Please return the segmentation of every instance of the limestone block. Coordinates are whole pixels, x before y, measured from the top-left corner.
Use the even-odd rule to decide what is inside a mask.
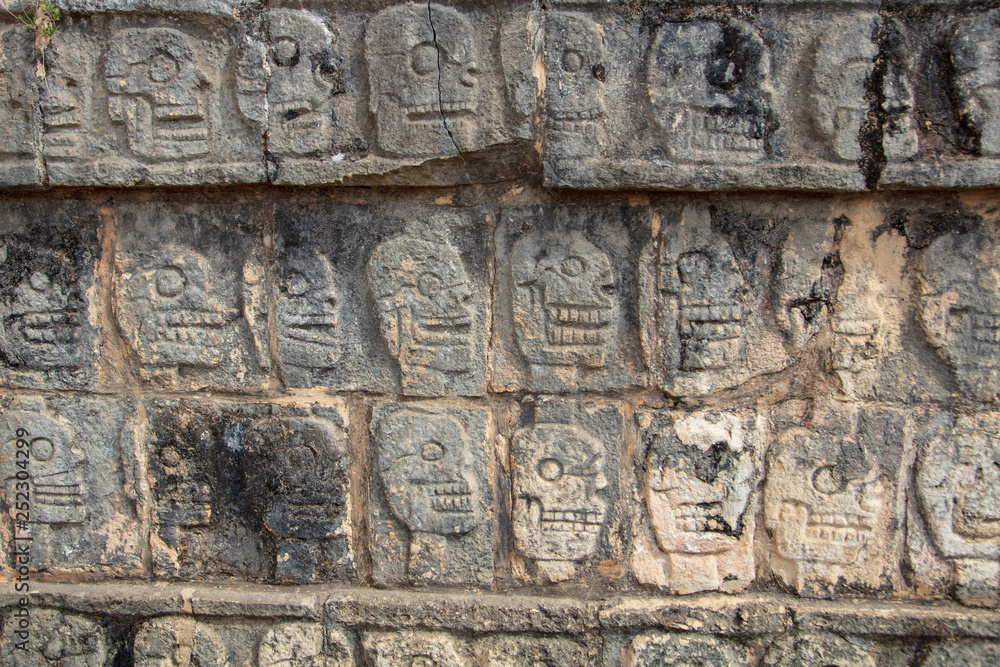
[[[97,350],[99,323],[96,316],[95,266],[99,255],[97,232],[100,223],[96,211],[84,204],[46,200],[9,201],[1,205],[0,224],[0,377],[8,385],[54,389],[93,389],[97,376]]]
[[[276,625],[267,631],[261,640],[258,649],[257,667],[292,667],[299,664],[305,667],[352,667],[356,664],[353,655],[353,642],[342,630],[332,627],[325,631],[320,623],[283,623]]]
[[[262,242],[255,212],[247,207],[218,208],[161,201],[154,217],[151,210],[136,203],[119,208],[124,224],[120,226],[115,258],[114,313],[129,354],[142,380],[167,388],[185,390],[219,388],[252,391],[261,387],[265,371],[242,307],[244,287],[243,268],[255,246]]]
[[[620,561],[622,557],[619,531],[622,519],[619,515],[620,463],[625,424],[622,406],[612,403],[554,399],[539,399],[527,405],[519,427],[510,443],[510,451],[513,491],[513,526],[515,553],[524,563],[516,564],[521,576],[554,582],[582,577],[599,563]]]
[[[918,435],[919,451],[915,468],[915,500],[920,520],[909,529],[920,532],[925,525],[933,560],[942,560],[953,569],[944,575],[956,597],[965,604],[976,606],[1000,606],[1000,461],[1000,414],[961,415],[943,412],[932,416]],[[918,583],[934,588],[933,561],[924,568],[913,568]],[[911,562],[919,564],[926,561],[926,557],[913,547],[917,545],[911,540]]]
[[[921,667],[944,667],[954,665],[967,665],[971,667],[986,667],[990,665],[1000,664],[1000,647],[997,643],[968,640],[959,640],[935,645],[920,663]]]
[[[767,474],[764,485],[764,523],[773,540],[770,566],[781,582],[805,597],[833,597],[854,590],[884,596],[900,587],[897,552],[901,548],[905,466],[906,454],[910,451],[904,417],[899,411],[851,404],[815,403],[811,408],[793,401],[779,408],[773,416],[776,435],[767,455]]]
[[[968,130],[979,139],[979,155],[993,158],[1000,157],[1000,65],[997,61],[1000,45],[996,11],[982,16],[971,17],[955,21],[947,46],[954,73],[950,81],[952,97],[959,117]]]
[[[629,664],[639,667],[656,667],[660,665],[680,665],[689,664],[716,667],[732,667],[749,664],[746,651],[734,643],[707,635],[668,633],[651,631],[636,636],[626,650],[626,655],[632,660]]]
[[[1000,337],[1000,296],[1000,247],[993,227],[984,224],[967,232],[950,232],[935,239],[925,251],[919,285],[920,293],[919,323],[927,339],[938,355],[950,368],[960,389],[971,398],[981,401],[993,401],[1000,390],[1000,347],[996,344]]]
[[[34,34],[19,24],[9,25],[0,25],[0,118],[5,119],[0,129],[0,186],[38,185],[42,183],[44,176],[44,167],[41,159],[39,105],[39,93],[34,70],[35,54],[33,44]]]
[[[231,664],[229,650],[222,638],[210,625],[196,620],[189,616],[165,616],[143,623],[139,628],[134,640],[133,657],[135,665],[145,667],[196,665],[207,667],[226,667]]]
[[[831,633],[806,634],[788,635],[780,638],[770,647],[761,664],[767,667],[810,665],[819,665],[835,667],[876,667],[876,660],[870,642],[859,638],[841,636]]]
[[[375,473],[370,486],[376,583],[459,584],[490,585],[493,580],[493,541],[496,528],[492,471],[494,467],[492,419],[486,409],[473,405],[463,407],[423,403],[379,405],[374,411],[371,428],[374,447],[373,466]]]
[[[408,665],[420,667],[471,667],[473,663],[470,650],[465,641],[444,633],[404,630],[395,632],[367,632],[362,635],[363,653],[373,667],[396,667],[402,665]]]
[[[757,487],[761,479],[766,438],[766,419],[761,415],[712,410],[697,412],[647,412],[639,415],[641,430],[637,452],[636,487],[637,510],[633,520],[632,571],[640,583],[654,585],[679,595],[709,590],[736,592],[746,589],[754,579],[754,535],[756,527]]]
[[[4,521],[0,524],[0,537],[6,545],[16,536],[18,553],[28,552],[31,573],[68,574],[84,577],[97,575],[125,577],[143,574],[140,522],[146,508],[139,490],[138,463],[134,439],[133,407],[127,402],[108,398],[92,398],[72,396],[6,396],[0,399],[2,440],[0,455],[0,476],[3,480]],[[5,558],[0,572],[10,577],[16,571]]]
[[[189,579],[222,574],[253,580],[273,580],[298,583],[351,579],[354,573],[346,444],[346,408],[336,399],[322,404],[288,403],[280,405],[157,399],[147,404],[149,469],[153,502],[152,556],[154,577]]]
[[[107,637],[106,629],[93,620],[84,616],[47,609],[28,609],[27,630],[29,640],[21,640],[14,633],[19,619],[12,610],[5,615],[4,641],[0,645],[0,661],[11,667],[45,667],[67,665],[78,667],[103,667],[109,663],[113,648]],[[28,650],[22,650],[17,646],[24,641]]]
[[[542,638],[523,635],[508,635],[496,637],[489,637],[478,642],[480,664],[490,667],[520,667],[524,665],[545,665],[549,667],[577,667],[594,664],[593,647],[566,637],[548,637]]]
[[[830,303],[836,290],[836,273],[840,262],[835,243],[835,226],[833,221],[825,220],[818,223],[804,221],[791,227],[780,254],[776,280],[775,318],[787,341],[788,347],[794,352],[801,350],[828,324]]]
[[[538,205],[505,211],[496,232],[498,288],[494,303],[496,323],[492,383],[495,389],[540,391],[605,390],[645,384],[637,321],[627,315],[637,309],[638,294],[631,270],[648,235],[648,208],[613,205],[597,210],[571,206]]]

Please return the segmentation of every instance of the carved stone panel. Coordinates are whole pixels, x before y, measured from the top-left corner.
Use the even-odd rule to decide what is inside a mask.
[[[852,590],[887,594],[901,585],[896,554],[902,540],[903,489],[901,484],[908,438],[903,415],[893,410],[863,407],[855,404],[838,405],[819,403],[812,406],[792,401],[778,409],[773,416],[776,433],[768,453],[764,497],[764,523],[773,540],[770,566],[781,582],[807,597],[833,597]]]
[[[95,313],[95,268],[99,253],[97,233],[99,222],[95,211],[85,205],[35,200],[30,203],[4,205],[0,217],[0,378],[9,385],[58,389],[81,389],[95,387],[97,373],[98,322]]]
[[[871,642],[858,638],[847,638],[831,633],[824,632],[809,634],[787,635],[780,638],[769,648],[761,664],[765,667],[778,667],[806,665],[822,665],[826,667],[876,667],[876,659],[872,652]]]
[[[11,26],[0,26],[0,118],[5,119],[0,128],[0,185],[9,186],[41,184],[43,176],[43,169],[40,153],[40,125],[38,99],[38,89],[32,65],[34,58],[32,33],[19,24]]]
[[[98,123],[99,105],[95,105],[97,62],[100,52],[100,46],[94,36],[94,23],[80,22],[71,28],[63,25],[53,33],[51,43],[44,51],[45,76],[40,82],[40,102],[43,136],[43,152],[49,182],[64,183],[79,162],[92,159],[102,145]]]
[[[211,626],[187,616],[166,616],[145,622],[140,627],[134,641],[133,656],[135,665],[145,667],[179,667],[187,665],[197,665],[201,667],[226,667],[231,664],[229,651],[222,638]]]
[[[598,562],[621,558],[620,544],[615,534],[620,525],[617,503],[620,484],[617,472],[624,429],[624,419],[619,406],[552,399],[539,401],[522,416],[522,426],[514,433],[510,446],[513,493],[513,530],[516,555],[524,560],[519,575],[543,581],[563,581],[589,573]]]
[[[982,401],[993,401],[1000,390],[1000,308],[1000,244],[996,243],[996,231],[984,225],[968,232],[952,232],[936,238],[925,252],[920,280],[920,324],[927,339],[950,368],[961,390],[971,398]]]
[[[644,384],[636,323],[626,315],[637,307],[638,295],[629,267],[634,266],[648,227],[648,209],[614,205],[598,213],[572,207],[539,206],[505,211],[497,230],[498,278],[500,285],[495,302],[498,327],[494,349],[493,386],[498,389],[543,391],[600,390]]]
[[[756,490],[761,478],[766,432],[763,419],[749,414],[738,414],[711,410],[692,413],[652,412],[640,415],[640,446],[637,456],[636,482],[640,503],[633,523],[632,570],[640,583],[654,585],[680,595],[707,590],[734,592],[746,589],[754,578],[754,538],[757,501]]]
[[[223,210],[162,202],[153,220],[148,209],[123,207],[121,211],[124,220],[116,249],[116,273],[114,283],[114,312],[129,355],[142,379],[166,388],[192,390],[212,387],[245,390],[259,389],[265,373],[248,324],[243,315],[243,268],[254,244],[260,244],[255,213],[249,208]]]
[[[593,647],[564,637],[543,638],[528,636],[509,636],[491,637],[481,640],[478,646],[481,663],[486,667],[520,667],[524,665],[554,667],[576,667],[593,664]]]
[[[16,544],[18,551],[30,554],[31,572],[68,573],[99,573],[106,576],[134,576],[142,573],[140,519],[145,510],[140,496],[131,408],[127,403],[111,399],[67,397],[7,397],[0,398],[0,448],[3,518],[0,524],[0,536],[5,544]],[[11,565],[5,558],[0,573]]]
[[[836,290],[840,260],[837,253],[835,241],[835,226],[832,220],[809,223],[801,222],[792,226],[781,251],[776,278],[775,318],[779,327],[785,335],[789,349],[794,352],[802,349],[828,324],[830,305]]]
[[[363,653],[373,667],[396,667],[402,665],[417,667],[472,667],[473,661],[468,647],[463,640],[444,633],[406,630],[392,632],[366,632],[362,637]]]
[[[638,635],[626,650],[626,654],[634,667],[657,667],[661,665],[704,665],[714,667],[732,667],[743,664],[750,664],[744,651],[734,644],[718,638],[706,635],[670,633],[652,631]]]
[[[325,631],[320,623],[284,623],[275,625],[265,633],[258,646],[257,663],[258,667],[293,667],[300,665],[307,667],[353,667],[355,663],[353,657],[353,643],[342,630],[332,627]]]
[[[493,581],[494,499],[491,471],[493,467],[491,418],[485,409],[476,407],[438,407],[426,404],[381,405],[374,413],[371,429],[375,448],[374,465],[377,474],[371,482],[375,567],[375,580],[380,583],[472,584],[487,585]]]
[[[957,21],[947,42],[952,73],[950,96],[960,121],[976,140],[979,156],[994,158],[1000,157],[1000,61],[1000,39],[997,32],[997,16],[994,12]]]
[[[545,55],[546,91],[545,97],[546,115],[545,151],[547,155],[583,159],[599,155],[603,141],[605,107],[604,103],[607,54],[604,45],[604,37],[599,26],[586,16],[569,12],[551,11],[546,14]]]
[[[920,667],[948,667],[956,665],[966,665],[970,667],[987,667],[991,665],[1000,664],[1000,643],[969,640],[952,640],[934,646],[920,663]]]
[[[16,610],[5,614],[4,641],[0,643],[0,660],[6,667],[51,667],[71,665],[75,667],[104,667],[109,663],[112,646],[108,639],[105,628],[93,620],[83,616],[47,609],[27,608],[27,617],[19,617]],[[18,629],[25,635],[17,634]]]
[[[921,521],[926,527],[933,555],[952,567],[948,579],[956,597],[965,604],[977,606],[1000,606],[1000,415],[992,413],[976,415],[957,415],[942,413],[933,417],[920,434],[915,476],[915,496]],[[919,568],[914,568],[919,584],[934,584],[925,580]],[[913,531],[922,530],[919,524],[912,527]],[[920,555],[911,553],[911,561]]]

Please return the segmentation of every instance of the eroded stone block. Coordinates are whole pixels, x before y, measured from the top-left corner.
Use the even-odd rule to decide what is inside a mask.
[[[40,83],[40,101],[43,135],[43,152],[50,181],[58,183],[65,181],[67,169],[72,170],[75,163],[93,158],[99,144],[95,104],[95,79],[100,48],[95,37],[93,24],[81,22],[70,28],[63,26],[53,34],[51,43],[44,51],[45,76]]]
[[[404,630],[396,632],[368,632],[363,634],[362,639],[363,653],[374,667],[395,667],[399,665],[407,665],[445,667],[470,667],[473,663],[469,650],[464,641],[443,633]]]
[[[829,316],[829,307],[837,285],[840,260],[836,250],[834,222],[828,220],[813,224],[800,223],[791,227],[780,256],[776,280],[775,318],[786,338],[791,351],[798,351],[809,343],[817,333],[827,325]]]
[[[871,651],[871,643],[859,638],[847,638],[831,633],[788,635],[780,638],[769,648],[761,665],[769,667],[788,665],[828,665],[838,667],[856,666],[861,667],[875,667],[877,663]]]
[[[1000,156],[1000,64],[997,59],[1000,52],[1000,38],[998,34],[997,13],[991,12],[985,14],[956,21],[948,40],[947,46],[952,72],[950,83],[952,100],[961,122],[977,141],[978,155],[994,158]]]
[[[592,658],[586,645],[567,638],[542,638],[527,636],[509,636],[492,637],[479,641],[479,654],[483,664],[487,667],[519,667],[523,665],[545,665],[549,667],[579,667],[592,664]]]
[[[375,579],[380,582],[449,583],[491,584],[493,577],[494,498],[490,472],[493,462],[490,416],[484,408],[438,407],[422,404],[377,407],[371,426],[376,453],[374,460],[377,477],[372,483],[374,522]]]
[[[929,342],[951,369],[960,388],[970,397],[982,401],[993,401],[1000,389],[1000,320],[1000,245],[996,242],[995,231],[985,226],[966,232],[952,232],[936,238],[926,251],[920,276],[920,324]]]
[[[1000,645],[992,642],[986,642],[967,640],[954,640],[946,643],[935,645],[920,663],[921,667],[946,667],[956,665],[967,665],[971,667],[987,667],[991,665],[1000,664]]]
[[[544,581],[561,581],[576,577],[579,569],[588,570],[598,561],[621,557],[612,535],[620,520],[617,514],[620,450],[624,433],[624,417],[617,405],[579,403],[553,399],[538,402],[531,410],[526,424],[516,431],[510,444],[513,496],[513,529],[516,552],[531,566],[528,574]]]
[[[230,653],[222,638],[210,625],[195,620],[189,616],[166,616],[142,623],[135,637],[133,652],[133,658],[137,666],[148,667],[171,667],[185,665],[197,665],[207,667],[223,667],[230,664]]]
[[[13,537],[31,539],[18,542],[18,550],[29,549],[32,572],[65,573],[134,576],[143,572],[141,557],[140,518],[143,512],[137,482],[137,462],[130,405],[121,400],[73,397],[6,397],[0,398],[2,442],[0,453],[0,476],[3,480],[4,521],[0,525],[0,536],[7,545]],[[10,562],[5,559],[2,569],[9,571]]]
[[[1000,606],[1000,469],[1000,416],[992,413],[977,415],[957,415],[942,413],[935,416],[921,433],[915,477],[916,500],[936,555],[952,565],[951,582],[956,597],[963,603],[976,606]],[[923,573],[917,571],[918,582]]]
[[[33,33],[19,24],[13,26],[0,28],[0,118],[5,119],[0,128],[0,185],[9,186],[41,184],[43,176],[43,168],[40,157],[40,125],[38,99],[38,86],[35,80],[34,64]]]
[[[326,632],[320,623],[283,623],[271,628],[265,634],[258,647],[258,667],[292,667],[297,664],[309,667],[353,667],[355,663],[353,657],[353,643],[342,630],[332,627]]]
[[[896,555],[902,536],[902,491],[900,482],[907,445],[904,416],[894,410],[863,407],[856,404],[817,404],[811,408],[791,402],[774,414],[776,437],[768,452],[764,496],[764,521],[773,539],[770,567],[783,583],[807,597],[832,597],[853,589],[881,595],[898,587],[899,579]]]
[[[546,90],[545,97],[546,119],[545,152],[562,157],[584,159],[600,155],[605,111],[605,79],[608,68],[605,62],[607,55],[601,30],[595,22],[581,14],[559,11],[546,12],[545,54]]]
[[[747,656],[736,645],[714,637],[701,635],[657,632],[649,632],[636,636],[627,650],[627,654],[632,660],[635,667],[656,667],[660,665],[704,665],[714,667],[731,667],[746,664]]]
[[[70,665],[77,667],[104,667],[111,658],[112,647],[104,628],[95,621],[83,616],[46,609],[29,609],[26,628],[20,628],[29,638],[23,644],[27,650],[22,650],[22,640],[13,633],[19,628],[17,612],[9,612],[5,615],[4,640],[0,645],[0,660],[11,667],[44,667]]]
[[[661,412],[639,416],[643,426],[637,460],[643,462],[636,472],[640,503],[633,527],[634,540],[631,561],[634,574],[640,582],[668,589],[672,593],[687,594],[707,590],[734,592],[746,589],[754,578],[754,553],[753,542],[757,501],[756,490],[762,476],[766,429],[763,417],[713,410],[688,414]]]

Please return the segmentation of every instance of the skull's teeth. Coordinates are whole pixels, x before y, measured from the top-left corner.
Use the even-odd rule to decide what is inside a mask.
[[[558,532],[591,533],[598,533],[603,523],[603,513],[583,510],[571,510],[565,511],[554,510],[543,512],[541,516],[541,530],[546,531]]]
[[[720,503],[710,503],[706,504],[683,504],[678,506],[675,517],[675,525],[680,531],[697,533],[702,532],[719,532],[727,529],[727,525],[721,515],[722,509]]]

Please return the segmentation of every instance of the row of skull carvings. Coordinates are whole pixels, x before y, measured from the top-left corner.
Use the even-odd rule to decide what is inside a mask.
[[[262,667],[352,667],[360,664],[375,667],[524,667],[583,667],[587,665],[654,667],[665,665],[711,665],[729,667],[741,665],[819,667],[876,667],[878,642],[865,637],[813,631],[735,641],[701,634],[648,631],[626,638],[625,645],[591,636],[577,638],[502,634],[479,635],[471,638],[445,632],[418,630],[358,630],[306,621],[261,624],[203,620],[189,616],[165,616],[137,623],[132,647],[112,639],[108,627],[98,619],[72,613],[40,608],[32,612],[33,631],[40,638],[21,654],[16,651],[16,635],[3,648],[4,664],[14,667],[40,667],[72,663],[81,667],[100,667],[111,656],[129,655],[138,667],[227,667],[238,664]],[[1000,643],[965,639],[946,642],[920,642],[922,653],[912,667],[945,667],[951,665],[993,665],[1000,659]]]
[[[487,380],[487,344],[493,345],[493,388],[535,391],[600,390],[647,385],[647,368],[657,386],[673,395],[700,396],[785,368],[824,331],[831,331],[832,367],[848,395],[871,397],[888,353],[900,347],[905,318],[903,277],[886,277],[874,263],[873,251],[840,252],[836,220],[791,228],[777,261],[771,288],[741,268],[730,237],[719,232],[707,207],[690,205],[654,239],[624,254],[600,248],[601,239],[576,225],[527,231],[499,256],[495,303],[488,303],[487,273],[448,238],[462,223],[435,209],[430,230],[417,226],[372,246],[362,270],[338,265],[339,249],[308,242],[298,245],[281,241],[274,265],[253,248],[235,259],[229,271],[211,266],[217,248],[196,249],[178,240],[116,252],[113,310],[129,353],[146,379],[171,388],[192,389],[214,386],[258,390],[262,376],[277,363],[286,386],[402,392],[409,395],[483,395]],[[3,373],[11,384],[40,388],[89,388],[97,362],[93,278],[84,277],[88,262],[12,234],[6,237],[0,268],[11,273],[8,287],[0,292],[0,347]],[[916,297],[916,325],[968,397],[988,402],[1000,391],[1000,349],[998,345],[1000,246],[986,223],[971,230],[942,233],[924,250]],[[376,366],[399,376],[365,385]],[[366,359],[366,369],[354,368],[355,359]],[[526,222],[547,214],[528,211]]]
[[[613,106],[605,97],[613,66],[608,57],[606,28],[584,13],[548,10],[543,18],[517,15],[499,30],[500,56],[490,55],[497,36],[481,34],[460,11],[433,3],[397,5],[369,18],[356,48],[363,51],[367,81],[353,82],[353,54],[320,16],[305,10],[277,8],[269,11],[267,40],[229,43],[238,54],[217,54],[207,41],[170,26],[121,28],[103,48],[83,31],[61,28],[46,53],[47,73],[39,85],[31,68],[30,34],[15,26],[0,33],[0,90],[8,121],[0,132],[0,154],[34,154],[35,99],[40,102],[44,155],[52,163],[94,160],[107,151],[155,162],[199,159],[235,150],[221,126],[239,112],[247,128],[264,127],[268,154],[276,158],[327,159],[346,150],[335,145],[340,125],[363,114],[339,110],[338,96],[351,97],[367,87],[375,143],[382,155],[404,158],[452,155],[512,141],[527,129],[511,129],[505,115],[529,118],[536,112],[536,88],[543,90],[547,150],[556,156],[586,157],[598,154]],[[782,122],[773,108],[769,38],[741,19],[666,22],[658,28],[646,55],[645,83],[653,121],[660,128],[664,150],[673,162],[745,164],[773,158],[769,137]],[[864,12],[832,25],[829,33],[818,38],[812,72],[811,126],[828,146],[827,159],[854,163],[862,158],[861,134],[870,114],[869,90],[880,48],[875,35],[898,30],[894,24],[880,25],[875,13]],[[958,20],[947,44],[952,79],[947,97],[965,128],[978,139],[977,155],[1000,155],[1000,114],[997,109],[999,31],[990,15]],[[883,154],[890,162],[911,159],[920,151],[908,62],[902,53],[887,53],[879,98],[884,128]],[[544,29],[544,86],[532,75],[536,45],[532,34]],[[107,122],[124,129],[125,145],[99,148]],[[263,154],[259,134],[243,158],[261,163]],[[229,60],[235,61],[235,91],[222,91]],[[107,119],[98,118],[96,98],[107,97]],[[104,89],[94,78],[100,60],[104,63]],[[261,178],[252,168],[244,178]]]
[[[214,576],[281,582],[356,581],[355,552],[370,548],[376,584],[493,585],[498,524],[510,522],[515,578],[544,583],[592,577],[610,562],[627,560],[634,581],[673,594],[744,591],[755,580],[771,580],[808,598],[867,592],[906,596],[919,589],[977,606],[1000,606],[1000,415],[898,410],[847,403],[790,401],[765,413],[636,409],[619,402],[540,399],[522,404],[518,423],[504,423],[506,413],[469,402],[464,408],[430,402],[377,404],[360,437],[372,439],[370,449],[349,446],[359,439],[343,402],[257,404],[154,399],[132,416],[119,401],[26,398],[4,400],[2,466],[5,544],[15,536],[32,538],[25,550],[35,567],[54,572],[104,571],[144,578],[141,553],[151,553],[152,577],[188,580]],[[137,503],[151,504],[151,535],[141,539]],[[362,511],[368,513],[371,543],[366,548],[355,524]],[[899,554],[905,551],[910,575],[904,583]]]

